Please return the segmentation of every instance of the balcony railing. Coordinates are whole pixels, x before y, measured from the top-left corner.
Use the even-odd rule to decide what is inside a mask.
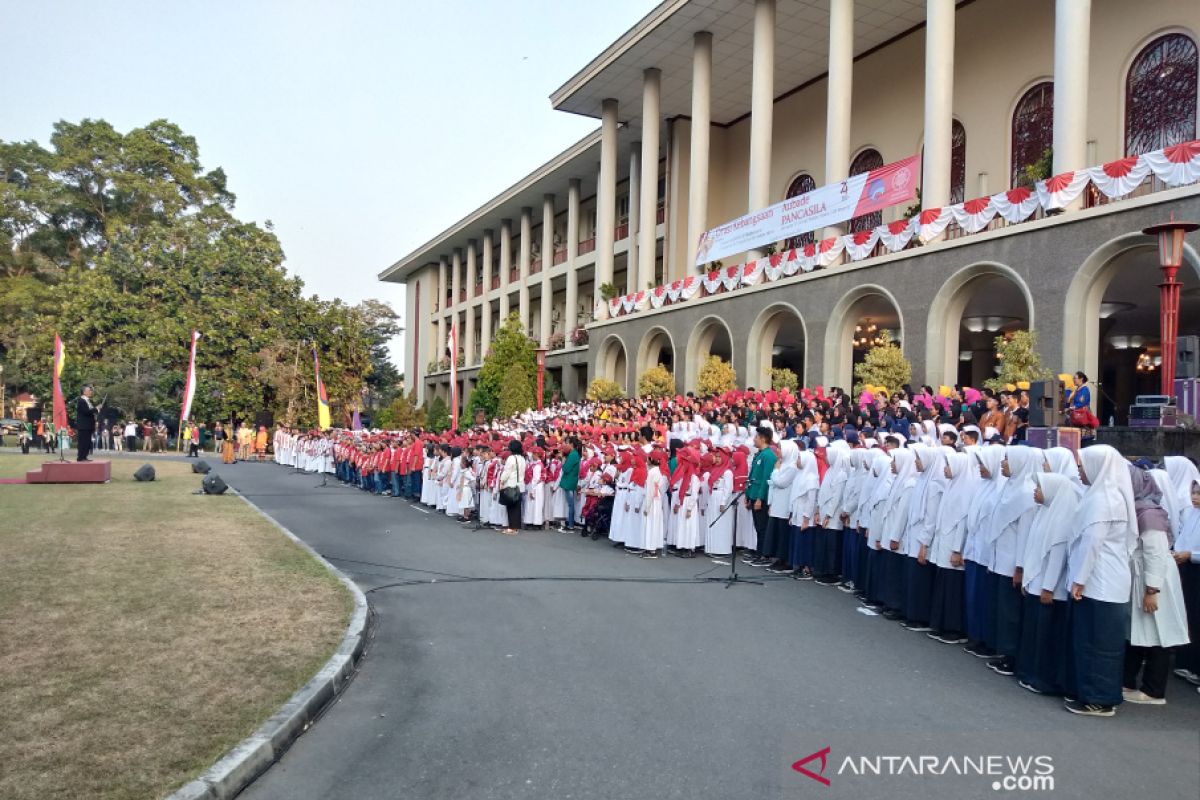
[[[465,287],[460,289],[459,298],[459,302],[462,303],[467,300],[468,294]]]
[[[530,267],[530,274],[540,273],[542,266],[542,262],[540,258],[531,260]]]
[[[474,296],[476,297],[480,296],[483,292],[483,286],[482,279],[481,279],[475,283],[474,290]]]
[[[595,250],[596,245],[596,241],[594,237],[580,241],[578,248],[578,252],[580,255],[592,252]]]
[[[665,206],[662,204],[660,204],[657,209],[656,214],[656,224],[662,224],[665,219]]]
[[[515,282],[519,280],[519,269],[515,268],[510,269],[509,277],[510,283]]]
[[[565,262],[567,258],[567,251],[565,247],[565,248],[554,250],[552,264],[556,266]]]
[[[621,241],[628,237],[629,233],[629,223],[624,223],[617,226],[614,230],[614,237],[616,241]]]
[[[492,277],[491,284],[491,289],[496,290],[500,288],[501,284],[501,280],[498,274]]]

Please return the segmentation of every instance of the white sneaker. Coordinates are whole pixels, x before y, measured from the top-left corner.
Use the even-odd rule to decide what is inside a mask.
[[[1167,701],[1163,698],[1156,698],[1149,695],[1140,690],[1131,690],[1123,688],[1122,692],[1124,701],[1137,704],[1156,705],[1165,705]]]

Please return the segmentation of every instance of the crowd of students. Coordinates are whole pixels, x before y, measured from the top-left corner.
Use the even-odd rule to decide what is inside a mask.
[[[1072,713],[1110,717],[1121,702],[1164,704],[1173,655],[1178,677],[1200,686],[1200,648],[1192,642],[1200,616],[1200,471],[1185,457],[1167,457],[1161,466],[1131,463],[1108,445],[1040,450],[1024,444],[1021,392],[922,391],[856,398],[819,389],[809,392],[732,392],[720,397],[624,400],[614,403],[564,404],[459,433],[338,431],[277,434],[277,460],[336,474],[341,481],[378,495],[400,497],[512,534],[523,528],[577,531],[646,559],[704,555],[726,563],[733,556],[754,567],[856,594],[865,609],[943,644],[957,645],[1031,692],[1062,697]]]

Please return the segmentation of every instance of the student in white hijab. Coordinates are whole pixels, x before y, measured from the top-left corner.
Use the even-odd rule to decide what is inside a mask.
[[[860,586],[860,598],[866,608],[878,611],[882,606],[882,592],[884,584],[886,549],[882,545],[882,536],[894,475],[892,471],[892,459],[887,451],[879,450],[873,452],[870,466],[872,481],[861,490],[867,497],[867,506],[859,511],[864,530],[864,545],[867,549],[867,568],[864,575],[865,585]]]
[[[992,549],[990,576],[992,584],[992,616],[997,657],[988,662],[988,667],[1000,675],[1009,676],[1015,674],[1016,658],[1020,640],[1021,606],[1021,586],[1020,558],[1025,540],[1037,510],[1034,500],[1034,475],[1043,472],[1044,457],[1039,449],[1025,446],[1009,446],[1001,469],[1008,479],[1001,489],[990,522],[988,535]]]
[[[927,633],[933,631],[929,624],[935,569],[929,558],[929,548],[934,536],[943,495],[947,482],[945,475],[945,450],[935,439],[933,444],[918,445],[914,448],[917,460],[916,465],[919,474],[910,503],[907,541],[905,549],[906,590],[905,609],[906,622],[901,625],[909,630]]]
[[[906,596],[906,559],[903,554],[905,549],[912,495],[917,479],[915,450],[902,448],[892,451],[894,479],[892,485],[882,533],[882,541],[888,551],[885,556],[884,584],[882,594],[884,609],[882,616],[890,620],[902,620]]]
[[[1121,687],[1126,639],[1129,631],[1132,582],[1130,560],[1138,535],[1132,488],[1127,461],[1110,445],[1093,445],[1080,452],[1081,478],[1088,487],[1081,500],[1069,552],[1068,570],[1073,602],[1071,636],[1075,682],[1073,697],[1064,705],[1072,714],[1111,717],[1123,699]]]
[[[849,476],[850,452],[849,446],[840,439],[826,449],[827,468],[824,479],[820,482],[817,499],[817,525],[814,542],[813,573],[815,582],[822,585],[836,585],[841,568],[841,540],[844,523],[842,518],[841,505]]]
[[[1001,490],[1007,480],[1002,473],[1002,464],[1007,449],[1002,444],[978,447],[975,457],[980,476],[980,481],[968,512],[965,541],[961,553],[965,567],[965,596],[967,635],[970,641],[963,649],[978,658],[992,658],[995,654],[992,615],[992,586],[989,569],[992,563],[992,548],[986,534]]]
[[[787,561],[790,556],[789,516],[792,484],[796,477],[799,451],[795,441],[786,440],[779,443],[780,456],[772,473],[769,478],[769,518],[765,536],[759,549],[763,557],[772,559],[767,571],[777,574],[785,574],[790,571]]]
[[[949,452],[945,455],[944,475],[947,481],[940,505],[933,539],[929,548],[929,557],[936,569],[931,604],[929,637],[944,644],[964,644],[968,641],[965,632],[965,572],[961,552],[971,501],[978,482],[978,475],[973,454]]]
[[[818,500],[820,485],[819,469],[815,453],[805,449],[800,451],[797,463],[797,476],[791,488],[789,529],[790,545],[788,560],[793,569],[792,577],[798,580],[809,580],[813,579],[814,539],[818,523]]]
[[[841,581],[838,585],[839,590],[853,592],[859,579],[860,570],[859,563],[865,561],[865,550],[862,546],[862,539],[858,517],[859,501],[859,494],[864,482],[864,476],[869,474],[864,467],[870,451],[865,449],[849,449],[848,454],[849,467],[847,480],[842,496],[840,512],[845,517],[845,524],[842,540],[842,552]]]
[[[1035,474],[1037,512],[1026,541],[1022,561],[1022,581],[1023,601],[1020,646],[1017,658],[1017,677],[1021,687],[1038,694],[1064,694],[1067,689],[1066,672],[1069,608],[1067,600],[1066,563],[1067,546],[1078,510],[1079,496],[1074,483],[1065,475],[1053,472]]]
[[[1190,480],[1187,489],[1188,505],[1184,512],[1181,532],[1172,545],[1172,555],[1178,569],[1188,622],[1190,643],[1179,648],[1176,654],[1176,667],[1174,674],[1195,686],[1200,686],[1200,476]]]

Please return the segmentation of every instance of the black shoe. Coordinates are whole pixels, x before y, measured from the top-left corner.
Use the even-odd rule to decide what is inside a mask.
[[[1011,659],[1006,657],[995,658],[988,662],[987,667],[1002,676],[1013,676],[1015,673],[1014,665]]]
[[[642,550],[637,548],[633,548],[626,546],[624,549],[625,552],[629,554],[640,555],[647,551]]]
[[[591,534],[591,537],[590,537],[592,541],[597,541],[600,537],[599,531]]]
[[[958,634],[939,632],[931,632],[926,635],[932,639],[941,643],[954,645],[963,644],[967,642],[966,638]]]
[[[981,643],[975,643],[962,648],[965,652],[977,658],[993,658],[996,654]]]
[[[644,559],[658,559],[660,556],[658,551],[646,551],[641,553],[640,557]]]
[[[1017,683],[1021,688],[1025,689],[1030,692],[1036,694],[1045,694],[1042,690],[1038,689],[1032,685],[1022,680]]]
[[[1064,708],[1071,713],[1079,715],[1083,715],[1105,717],[1113,717],[1116,709],[1112,706],[1106,706],[1095,704],[1089,704],[1074,700],[1069,700],[1064,703]]]
[[[933,630],[927,624],[914,621],[906,621],[901,623],[901,627],[910,631],[928,633]]]
[[[886,609],[879,614],[885,619],[889,621],[895,621],[904,619],[903,615],[896,611],[890,609]]]
[[[586,530],[582,530],[580,534],[582,539],[583,538],[587,538],[589,534]]]
[[[789,567],[781,562],[776,562],[767,567],[767,571],[772,574],[787,574],[792,571]]]

